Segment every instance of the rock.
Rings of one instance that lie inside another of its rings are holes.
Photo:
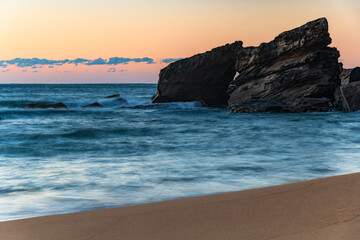
[[[103,98],[110,99],[115,99],[115,97],[117,101],[123,104],[127,104],[128,103],[126,99],[122,98],[120,94],[115,94],[111,95]]]
[[[109,96],[103,97],[107,99],[112,98],[121,98],[121,95],[119,94],[114,94]]]
[[[334,100],[333,92],[340,84],[340,67],[338,63],[339,53],[335,48],[326,47],[332,42],[328,32],[328,21],[324,18],[313,21],[293,30],[282,33],[271,42],[262,44],[258,47],[250,47],[242,49],[237,55],[237,59],[235,69],[239,74],[229,87],[230,98],[228,102],[231,107],[242,101],[250,99],[269,99],[279,101],[285,104],[289,101],[288,106],[292,108],[296,103],[301,105],[295,110],[304,109],[305,112],[310,107],[308,104],[321,104],[316,101],[311,100],[310,103],[308,98],[326,98]],[[301,99],[294,102],[292,99]]]
[[[340,75],[341,83],[342,84],[346,84],[358,81],[360,81],[360,67],[357,67],[353,69],[343,69]]]
[[[160,71],[157,93],[153,96],[152,100],[154,103],[169,102],[187,102],[198,101],[207,106],[222,105],[227,103],[228,98],[227,91],[229,84],[233,79],[236,73],[234,69],[235,59],[236,54],[242,47],[242,42],[239,41],[232,44],[228,44],[224,46],[213,49],[210,51],[171,63],[165,68]]]
[[[33,109],[39,109],[56,108],[62,108],[66,109],[68,108],[64,103],[58,102],[60,103],[52,104],[42,104],[38,103],[28,104],[24,107],[26,108]]]
[[[261,99],[247,99],[249,100],[244,100],[232,105],[231,110],[232,112],[237,113],[256,113],[275,112],[282,112],[283,106],[281,102],[273,100]]]
[[[85,106],[83,106],[83,108],[98,107],[103,107],[100,103],[96,102],[93,103]]]
[[[335,94],[336,101],[335,102],[335,107],[337,110],[349,112],[358,111],[360,110],[360,81],[356,81],[348,84],[345,84],[336,89]]]
[[[164,106],[160,104],[145,104],[143,105],[136,105],[131,107],[127,107],[125,108],[138,109],[152,109],[162,107]]]
[[[295,98],[290,100],[284,105],[283,112],[299,113],[302,112],[327,112],[331,110],[333,106],[329,98]]]

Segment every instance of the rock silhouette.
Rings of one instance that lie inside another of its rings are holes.
[[[166,68],[162,69],[159,76],[158,86],[158,90],[156,94],[152,99],[153,103],[170,102],[177,102],[200,101],[204,105],[208,105],[209,106],[226,104],[228,99],[227,91],[229,84],[233,79],[236,73],[234,69],[235,61],[235,57],[238,51],[242,49],[242,42],[240,41],[234,43],[219,47],[207,52],[169,64]]]

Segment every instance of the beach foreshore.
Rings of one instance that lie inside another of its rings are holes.
[[[348,175],[338,176],[302,182],[265,188],[199,197],[174,200],[162,202],[115,208],[33,218],[4,222],[0,222],[0,240],[7,240],[88,240],[93,239],[110,240],[114,239],[133,240],[165,240],[204,239],[208,240],[217,239],[221,240],[234,239],[295,240],[318,239],[335,240],[359,239],[360,233],[360,173]]]

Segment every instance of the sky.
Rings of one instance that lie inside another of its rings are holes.
[[[263,42],[268,42],[283,31],[289,30],[321,17],[327,17],[330,25],[330,33],[333,40],[332,46],[338,48],[341,54],[341,60],[346,68],[360,66],[360,0],[183,0],[56,0],[0,0],[0,83],[157,83],[159,70],[166,66],[169,62],[209,50],[215,47],[239,40],[243,41],[245,46],[256,46]]]

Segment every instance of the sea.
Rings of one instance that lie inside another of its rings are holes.
[[[242,114],[233,114],[226,108],[206,108],[195,102],[152,104],[151,97],[156,91],[156,84],[78,84],[64,85],[2,84],[0,91],[0,221],[115,207],[250,189],[356,172],[360,172],[360,113],[344,113],[340,112],[292,114],[288,113]],[[23,107],[30,103],[52,104],[62,101],[69,109],[27,109]],[[99,102],[104,108],[82,108],[94,102]],[[123,99],[103,97],[114,94],[120,94]]]

